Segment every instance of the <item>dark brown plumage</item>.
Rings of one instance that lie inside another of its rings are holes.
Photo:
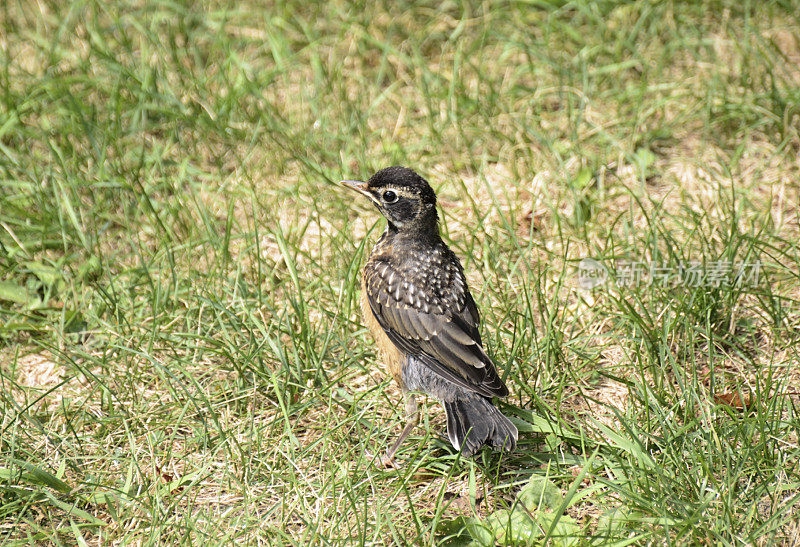
[[[390,167],[377,172],[368,182],[346,181],[341,183],[368,197],[388,220],[388,226],[369,256],[364,268],[362,282],[362,310],[366,323],[376,340],[389,371],[398,382],[404,395],[408,422],[399,438],[387,452],[384,463],[391,463],[397,449],[419,420],[414,392],[421,392],[436,398],[444,405],[447,414],[448,436],[455,448],[470,457],[486,443],[512,451],[517,441],[517,428],[491,404],[491,396],[505,397],[509,392],[483,348],[479,330],[479,312],[467,286],[462,267],[458,259],[442,240],[439,233],[435,194],[427,181],[411,170],[403,167]]]

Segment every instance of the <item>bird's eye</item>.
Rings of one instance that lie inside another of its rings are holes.
[[[390,204],[395,202],[399,199],[398,198],[397,194],[393,191],[392,190],[388,190],[383,193],[383,199],[385,203]]]

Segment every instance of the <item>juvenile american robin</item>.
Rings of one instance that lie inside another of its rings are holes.
[[[481,343],[479,311],[467,285],[462,266],[457,258],[440,237],[435,193],[427,181],[411,169],[394,165],[379,171],[367,181],[341,181],[343,185],[367,196],[389,222],[386,229],[371,252],[363,270],[361,304],[364,320],[377,344],[387,369],[398,383],[404,396],[407,422],[399,437],[387,451],[382,463],[391,466],[399,446],[417,424],[419,419],[415,393],[424,393],[437,399],[444,407],[447,419],[447,435],[454,448],[471,457],[485,444],[509,451],[514,450],[518,436],[517,427],[491,403],[491,397],[506,397],[509,392]]]

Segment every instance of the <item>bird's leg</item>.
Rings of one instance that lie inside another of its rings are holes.
[[[419,420],[418,407],[415,396],[410,392],[404,392],[403,394],[405,405],[405,410],[407,423],[401,432],[398,438],[388,450],[382,459],[382,462],[385,467],[396,467],[394,460],[395,454],[405,439],[418,424]]]

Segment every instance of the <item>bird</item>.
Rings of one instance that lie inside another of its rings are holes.
[[[485,444],[507,452],[514,451],[518,438],[518,431],[515,425],[492,404],[492,397],[507,397],[509,391],[482,345],[479,310],[469,290],[462,265],[455,254],[441,238],[435,193],[428,181],[411,169],[400,165],[380,169],[366,181],[344,180],[339,183],[367,197],[388,222],[386,228],[370,253],[363,268],[361,283],[361,309],[364,321],[376,343],[385,366],[399,386],[404,399],[406,423],[399,436],[381,459],[386,468],[395,466],[395,455],[402,443],[420,421],[416,393],[431,396],[442,404],[446,413],[447,435],[452,446],[465,457],[473,457]]]

